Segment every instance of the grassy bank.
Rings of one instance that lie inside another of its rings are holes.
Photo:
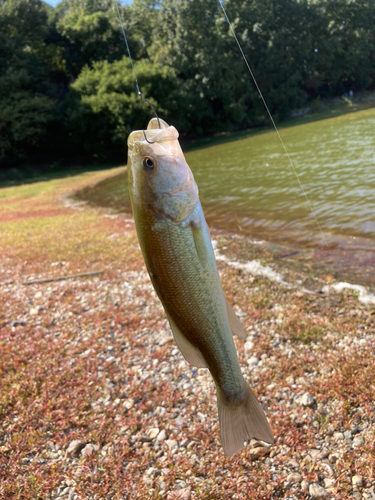
[[[281,122],[276,121],[276,125],[280,131],[284,128],[291,127],[329,118],[333,118],[341,115],[375,107],[375,92],[362,92],[351,97],[345,96],[338,98],[326,100],[322,100],[318,99],[309,106],[301,110],[296,110],[295,117]],[[189,151],[249,137],[274,130],[270,121],[270,125],[266,127],[259,127],[239,132],[234,132],[222,133],[212,137],[208,137],[190,141],[184,144],[184,150]]]
[[[206,369],[195,370],[188,366],[173,341],[165,316],[146,275],[131,216],[111,214],[85,206],[71,207],[65,197],[70,191],[106,177],[108,170],[0,190],[0,297],[0,498],[29,500],[42,499],[154,499],[192,498],[197,500],[334,498],[339,499],[371,499],[375,483],[373,378],[375,365],[375,318],[372,310],[361,304],[352,293],[324,295],[318,292],[324,283],[317,282],[312,294],[302,288],[311,278],[283,269],[285,280],[296,285],[287,286],[229,265],[228,261],[240,261],[244,253],[277,270],[277,262],[242,237],[214,231],[220,256],[219,269],[228,300],[240,314],[248,335],[245,343],[236,340],[242,370],[266,410],[277,442],[271,448],[252,440],[242,452],[231,458],[224,457],[220,443],[214,388]]]

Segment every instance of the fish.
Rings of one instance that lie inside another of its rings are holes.
[[[200,202],[198,188],[181,148],[177,129],[159,118],[152,118],[146,130],[134,131],[128,137],[128,177],[131,202],[138,239],[150,279],[165,311],[176,343],[187,362],[198,368],[208,368],[215,382],[221,441],[225,455],[231,456],[240,451],[250,437],[272,444],[274,440],[270,426],[264,412],[241,371],[232,333],[245,340],[246,336],[243,326],[225,297],[221,284],[208,228]]]

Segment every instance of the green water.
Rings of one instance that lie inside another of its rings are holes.
[[[243,232],[268,241],[283,242],[295,248],[326,248],[327,243],[332,251],[355,252],[346,257],[375,270],[375,108],[281,130],[281,134],[292,162],[299,177],[298,181],[275,131],[187,153],[186,158],[193,172],[200,191],[200,197],[209,225],[235,232]],[[87,192],[84,197],[103,205],[128,212],[129,203],[125,176],[106,181],[97,187],[95,192]],[[299,181],[308,197],[309,204],[302,192]],[[309,202],[320,225],[321,231],[310,208]]]
[[[269,133],[194,152],[187,155],[187,160],[193,171],[200,190],[202,202],[206,207],[207,217],[220,220],[235,227],[236,223],[240,228],[265,233],[271,231],[301,233],[301,237],[309,239],[320,238],[320,232],[286,155],[275,133]],[[286,129],[280,132],[307,196],[323,231],[330,237],[335,234],[375,238],[375,108],[369,110]]]

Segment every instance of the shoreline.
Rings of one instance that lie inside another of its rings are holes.
[[[15,167],[0,169],[0,189],[14,186],[29,182],[37,182],[70,175],[75,175],[94,170],[98,171],[102,168],[110,170],[117,166],[119,162],[109,160],[107,165],[105,160],[88,163],[88,158],[80,157],[80,161],[84,160],[85,166],[77,166],[74,158],[44,162],[38,166],[43,168],[39,172],[33,160],[25,162],[24,168],[20,167]],[[301,116],[297,116],[276,124],[279,130],[305,124],[336,117],[375,107],[375,91],[373,92],[362,92],[352,98],[343,96],[325,101],[319,101],[319,106],[312,104],[307,113]],[[185,153],[242,139],[275,131],[271,126],[259,126],[259,127],[236,132],[222,132],[213,136],[184,141],[184,137],[179,139]],[[65,167],[62,167],[61,162],[66,163]],[[124,141],[124,152],[127,146]]]
[[[292,269],[272,268],[274,280],[247,271],[249,245],[240,236],[213,229],[212,234],[219,255],[218,266],[225,294],[246,327],[247,342],[236,341],[241,368],[267,414],[277,442],[271,447],[252,439],[241,453],[230,459],[223,454],[220,443],[214,387],[207,371],[188,366],[175,344],[161,306],[149,282],[137,242],[133,221],[127,216],[88,206],[68,207],[63,202],[68,192],[107,177],[108,171],[0,190],[0,201],[2,212],[0,250],[3,257],[0,267],[0,294],[7,299],[0,304],[2,360],[0,368],[0,401],[2,428],[0,435],[0,494],[7,498],[16,498],[22,488],[23,500],[41,498],[64,500],[70,495],[78,499],[120,498],[169,500],[183,494],[192,500],[269,499],[302,499],[320,496],[331,499],[372,499],[375,484],[373,376],[375,365],[375,308],[361,304],[353,290],[327,294],[318,293],[330,280],[316,280],[313,269],[304,275]],[[264,251],[257,269],[263,272],[271,262]],[[62,275],[76,275],[96,271],[102,274],[59,280]],[[52,282],[23,285],[25,280],[55,278]],[[316,285],[315,294],[302,290],[305,281]],[[285,286],[281,281],[301,281],[298,289]]]
[[[375,107],[375,91],[363,92],[353,98],[346,96],[321,101],[319,100],[317,105],[312,104],[304,114],[276,123],[278,130],[306,124],[337,117],[343,115],[357,112]],[[274,128],[270,125],[234,132],[222,132],[216,135],[210,137],[199,139],[195,139],[186,143],[182,138],[183,149],[186,153],[200,149],[248,138],[256,135],[273,132]],[[294,113],[298,113],[297,109]]]
[[[309,237],[301,238],[301,233],[294,228],[293,231],[278,233],[275,229],[252,232],[241,228],[237,231],[233,231],[219,218],[208,215],[207,221],[211,231],[216,231],[220,234],[236,235],[244,241],[242,248],[242,260],[250,260],[258,257],[263,259],[265,255],[276,267],[291,267],[295,272],[312,273],[313,268],[315,277],[322,278],[327,277],[329,282],[349,282],[367,287],[375,290],[375,258],[371,258],[375,251],[375,240],[373,244],[373,249],[366,245],[367,238],[360,238],[347,235],[336,235],[326,236],[326,242],[322,242],[321,235],[317,235],[315,241],[313,230]],[[129,218],[131,213],[130,200],[126,200],[120,210],[116,201],[105,195],[108,189],[111,193],[111,182],[126,173],[126,167],[122,167],[94,185],[87,186],[71,195],[68,204],[85,203],[93,208],[108,210],[112,214],[124,214]],[[247,248],[246,242],[252,242]],[[328,241],[329,249],[325,246]],[[304,235],[308,235],[306,229]],[[354,247],[352,241],[356,242]],[[101,186],[105,183],[106,187]],[[358,244],[359,239],[362,243]]]

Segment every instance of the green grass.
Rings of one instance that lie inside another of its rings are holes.
[[[310,106],[310,111],[303,116],[289,119],[281,122],[276,122],[277,129],[282,129],[305,124],[325,119],[332,118],[345,114],[375,107],[375,92],[365,92],[351,98],[347,97],[343,97],[321,101],[320,99],[313,102]],[[274,130],[269,119],[270,126],[264,126],[256,127],[238,132],[224,132],[211,137],[204,137],[184,143],[182,139],[184,151],[191,151],[242,139]]]

